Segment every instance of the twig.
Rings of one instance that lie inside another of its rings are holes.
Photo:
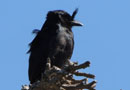
[[[76,71],[72,73],[77,76],[85,76],[85,77],[94,79],[95,77],[95,75],[91,74],[83,73]]]
[[[92,88],[96,87],[95,86],[96,81],[94,81],[86,85],[81,83],[79,84],[67,85],[69,84],[64,84],[61,86],[67,90],[71,90],[80,89],[85,89],[96,90]]]
[[[89,67],[90,66],[90,62],[88,61],[87,61],[84,63],[79,65],[75,64],[77,65],[73,64],[75,65],[71,65],[65,68],[65,71],[66,69],[69,73],[71,71],[72,72],[79,69],[83,69]]]

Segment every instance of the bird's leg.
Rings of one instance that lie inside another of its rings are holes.
[[[49,57],[48,56],[46,66],[46,70],[50,70],[51,68],[51,61]]]

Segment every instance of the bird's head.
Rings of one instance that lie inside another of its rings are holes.
[[[48,20],[55,23],[59,23],[63,26],[72,28],[70,27],[75,26],[82,26],[83,24],[75,20],[74,19],[78,11],[78,9],[76,9],[73,13],[72,15],[71,15],[66,12],[62,10],[57,10],[48,12],[47,16],[47,20]]]

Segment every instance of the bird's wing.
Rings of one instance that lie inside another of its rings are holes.
[[[49,42],[48,37],[46,34],[47,33],[42,33],[40,31],[31,43],[30,46],[30,51],[29,49],[30,54],[29,61],[29,72],[28,70],[29,74],[29,79],[31,82],[32,83],[38,80],[40,80],[41,76],[41,73],[44,72],[46,64],[47,59],[46,61],[46,59],[48,54],[48,40]]]

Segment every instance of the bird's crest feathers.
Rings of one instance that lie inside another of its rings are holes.
[[[78,8],[76,8],[72,15],[72,19],[74,19],[76,14],[77,14],[78,10]]]

